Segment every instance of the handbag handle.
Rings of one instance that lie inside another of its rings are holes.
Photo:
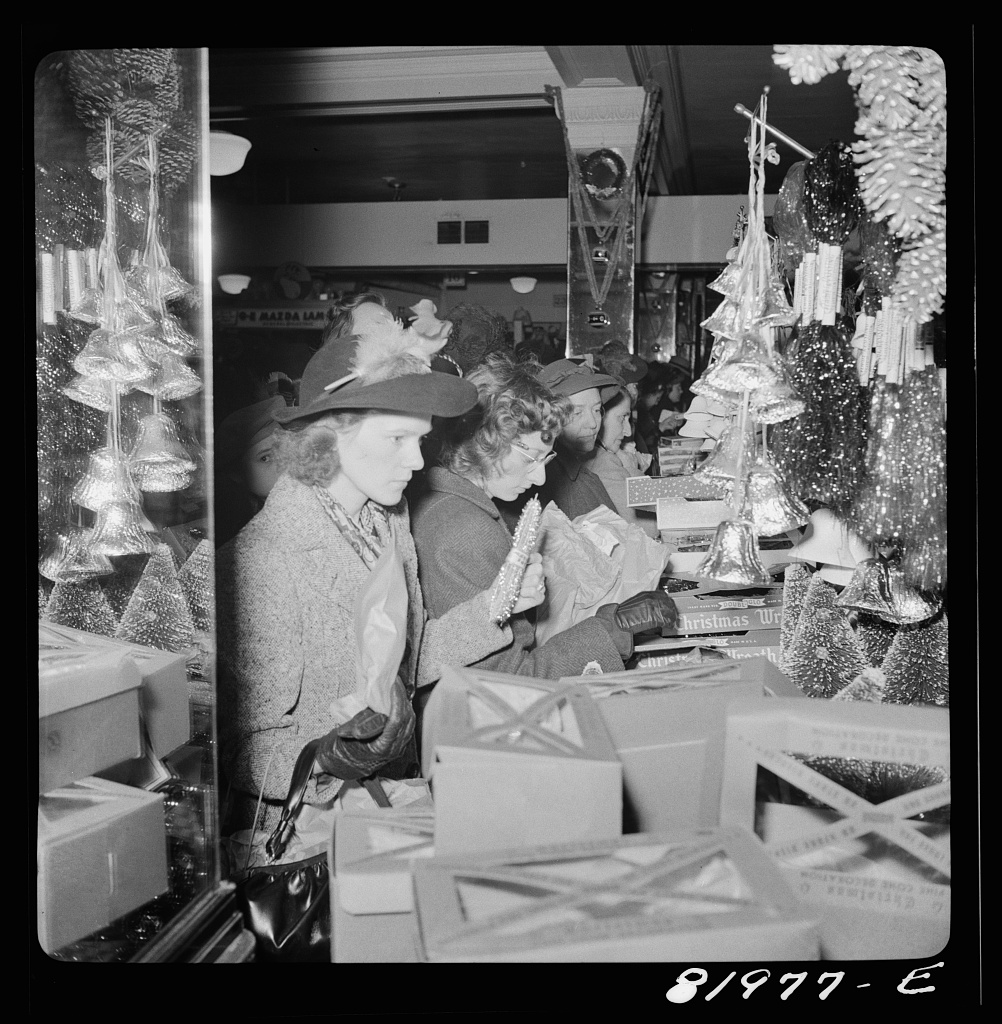
[[[313,769],[319,740],[314,740],[307,743],[300,752],[293,771],[292,778],[279,821],[266,842],[265,849],[270,858],[274,861],[281,857],[295,830],[295,819],[302,805]]]

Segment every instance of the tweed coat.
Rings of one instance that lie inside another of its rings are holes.
[[[220,750],[229,783],[244,795],[278,802],[285,799],[297,755],[307,741],[324,735],[335,726],[329,705],[356,690],[354,604],[370,571],[332,521],[312,488],[282,473],[259,514],[217,553],[217,614]],[[427,620],[417,575],[417,560],[405,499],[388,511],[402,557],[409,598],[407,690],[437,681],[445,664],[467,665],[512,642],[511,629],[498,627],[489,620],[489,594],[470,593],[469,599],[436,620]],[[326,776],[311,779],[306,802],[322,804],[335,796],[340,781]]]
[[[492,584],[511,548],[512,536],[498,508],[483,490],[464,478],[438,466],[427,474],[426,491],[415,505],[413,531],[421,569],[421,583],[426,605],[434,615],[444,615]],[[510,619],[511,639],[504,647],[477,661],[477,667],[494,671],[551,679],[580,674],[588,663],[596,660],[606,672],[623,670],[623,658],[606,627],[593,618],[580,622],[537,647],[535,641],[535,625],[530,613],[522,613]],[[626,634],[621,639],[628,656],[631,642]]]

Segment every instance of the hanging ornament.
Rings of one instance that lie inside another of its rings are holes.
[[[695,574],[709,579],[752,586],[770,585],[773,579],[762,564],[758,554],[758,540],[753,522],[748,519],[729,519],[719,524],[706,556],[696,568]]]
[[[858,223],[863,210],[851,149],[842,143],[832,141],[807,162],[804,173],[804,211],[810,233],[818,242],[837,247],[843,247]]]
[[[78,582],[108,575],[114,572],[112,564],[106,556],[93,551],[91,547],[92,531],[79,527],[72,527],[61,530],[54,535],[39,562],[39,574],[54,582]]]
[[[115,618],[97,581],[92,579],[75,582],[56,582],[42,618],[45,621],[105,636],[114,636],[116,625]]]
[[[745,513],[752,521],[759,535],[769,537],[778,535],[807,524],[810,514],[808,507],[788,491],[780,473],[764,456],[760,456],[751,467],[747,476]]]
[[[183,591],[177,579],[170,550],[166,545],[160,544],[155,547],[124,613],[115,634],[120,639],[165,650],[180,651],[191,645],[194,631],[192,617]]]
[[[889,566],[886,560],[878,557],[864,559],[857,563],[853,571],[853,576],[835,602],[842,608],[864,611],[885,621],[895,623],[897,620],[889,577]]]
[[[892,562],[888,567],[888,585],[891,598],[891,611],[890,620],[900,625],[909,625],[918,623],[931,619],[942,607],[942,598],[937,595],[919,591],[908,584],[900,567]]]
[[[75,401],[86,405],[99,411],[107,413],[111,408],[113,396],[116,392],[115,383],[112,379],[76,374],[62,389],[63,394]]]
[[[853,681],[867,667],[862,651],[845,614],[837,605],[835,588],[818,573],[813,573],[805,596],[797,626],[784,661],[784,669],[806,695],[813,697],[831,697]]]
[[[202,383],[200,379],[183,358],[151,338],[142,341],[144,351],[154,366],[153,372],[148,379],[139,382],[135,385],[136,389],[152,395],[161,401],[180,401],[201,391]]]
[[[94,451],[90,456],[87,471],[74,488],[71,497],[76,504],[94,511],[113,501],[126,502],[140,502],[140,496],[129,474],[128,463],[123,453],[115,447],[107,446]]]
[[[931,704],[944,707],[949,707],[948,632],[947,616],[943,613],[923,623],[900,626],[883,661],[882,668],[887,678],[885,700],[903,704]]]
[[[133,500],[110,501],[97,511],[90,547],[92,552],[112,556],[149,553],[157,546],[144,527],[145,519],[141,505]]]
[[[733,417],[721,435],[710,455],[694,472],[694,476],[719,484],[730,485],[737,478],[742,455],[747,452],[749,460],[754,456],[755,446],[755,422],[747,416],[743,429],[740,415]]]
[[[773,216],[773,227],[777,235],[780,261],[788,271],[793,272],[800,266],[806,252],[816,251],[817,242],[808,226],[804,209],[804,173],[807,162],[802,160],[792,164],[788,170],[775,202]]]
[[[138,487],[144,491],[170,491],[181,490],[189,485],[196,466],[178,436],[177,428],[169,416],[162,412],[156,412],[143,418],[139,426],[139,434],[129,459],[131,473]]]

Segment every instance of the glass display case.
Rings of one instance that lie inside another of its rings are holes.
[[[39,946],[53,960],[98,962],[243,960],[248,937],[220,864],[218,779],[216,753],[211,442],[211,338],[207,51],[201,48],[58,50],[42,57],[34,76],[34,139],[38,489],[39,767],[37,834],[37,917]]]

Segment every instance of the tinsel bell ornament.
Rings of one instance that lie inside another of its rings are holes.
[[[82,375],[131,385],[149,377],[155,368],[144,352],[135,332],[116,333],[103,327],[92,332],[84,346],[73,360],[73,368]]]
[[[71,528],[55,534],[39,562],[39,574],[54,582],[76,582],[113,574],[114,568],[108,557],[92,550],[92,531],[81,528]]]
[[[103,412],[110,412],[116,391],[116,386],[114,382],[108,379],[81,374],[76,374],[62,389],[63,393],[71,399]],[[120,396],[126,388],[118,384],[117,392]]]
[[[127,459],[120,450],[114,447],[106,446],[90,454],[87,471],[77,483],[71,494],[72,500],[81,507],[96,511],[113,501],[125,501],[140,502],[140,497],[130,475]]]
[[[162,401],[179,401],[194,395],[201,389],[202,383],[200,379],[183,358],[165,346],[151,339],[143,345],[144,351],[151,360],[154,367],[150,377],[135,384],[135,389],[152,395]]]
[[[707,458],[696,470],[694,475],[712,480],[716,483],[732,483],[738,474],[738,469],[743,453],[753,453],[755,446],[755,423],[748,417],[743,434],[740,427],[739,417],[735,417],[722,433],[713,450]]]
[[[901,625],[913,625],[930,619],[942,609],[942,599],[936,594],[917,590],[908,583],[900,566],[890,563],[888,569],[888,581],[892,613],[891,621]]]
[[[743,333],[732,350],[702,376],[704,383],[722,392],[743,392],[777,384],[781,378],[779,373],[772,365],[773,355],[771,339],[765,338],[755,329]]]
[[[757,550],[758,543],[754,525],[749,519],[733,518],[719,524],[706,556],[695,570],[696,575],[723,582],[736,583],[750,586],[771,584],[773,580],[760,561]]]
[[[886,621],[892,622],[896,621],[888,574],[888,563],[882,558],[867,558],[859,562],[854,569],[852,577],[836,600],[836,604],[842,607],[868,612]]]
[[[808,523],[810,512],[806,505],[788,491],[778,470],[761,456],[750,469],[747,476],[744,515],[751,520],[760,536],[775,536]]]
[[[763,425],[771,425],[791,419],[802,414],[807,406],[786,380],[784,375],[772,383],[756,389],[750,396],[749,409],[756,420]]]
[[[189,484],[196,465],[179,438],[176,426],[167,414],[159,412],[146,416],[141,420],[135,446],[129,458],[130,469],[137,486],[144,491],[172,491],[184,489]]]
[[[112,556],[130,554],[151,553],[157,544],[144,527],[145,518],[140,503],[130,500],[110,501],[97,511],[90,546],[92,552]]]

